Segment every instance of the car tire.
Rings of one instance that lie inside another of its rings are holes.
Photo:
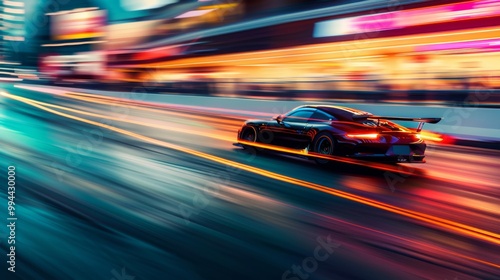
[[[257,135],[257,130],[255,127],[251,126],[245,126],[242,130],[240,136],[241,136],[240,139],[243,140],[250,142],[257,142],[258,134]],[[256,150],[256,148],[255,147],[243,144],[242,143],[242,147],[247,150]]]
[[[317,135],[314,139],[312,147],[313,147],[313,152],[325,155],[334,155],[336,147],[336,141],[329,132],[322,132]],[[331,162],[329,160],[319,158],[315,158],[316,163],[321,165],[325,165]]]

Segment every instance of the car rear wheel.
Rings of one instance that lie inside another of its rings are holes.
[[[316,153],[323,155],[330,156],[328,155],[333,155],[335,151],[335,140],[330,134],[325,132],[326,133],[321,133],[317,135],[313,143],[313,151]],[[315,161],[319,164],[324,165],[329,163],[330,161],[326,159],[320,158],[315,158]]]

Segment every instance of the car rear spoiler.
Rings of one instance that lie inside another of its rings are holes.
[[[408,121],[419,122],[419,124],[417,128],[417,132],[421,131],[424,124],[424,123],[428,123],[435,124],[441,121],[441,118],[420,118],[400,117],[376,116],[372,115],[355,115],[354,114],[353,119],[369,119],[367,118],[373,119],[377,119],[378,121],[377,126],[382,118],[382,120],[391,120]]]

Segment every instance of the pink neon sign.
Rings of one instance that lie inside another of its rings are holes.
[[[331,20],[316,23],[314,33],[314,37],[323,37],[345,35],[396,29],[414,26],[437,23],[489,17],[500,15],[500,0],[477,0],[467,2],[415,9],[355,17]]]
[[[492,50],[496,50],[500,49],[500,39],[492,39],[488,40],[479,40],[463,42],[457,42],[437,44],[433,44],[422,46],[417,47],[416,50],[417,52],[434,51],[450,50],[457,49],[475,49]]]

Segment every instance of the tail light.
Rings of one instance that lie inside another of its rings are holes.
[[[377,139],[379,135],[379,134],[374,133],[372,134],[348,134],[345,136],[349,138],[360,139]]]

